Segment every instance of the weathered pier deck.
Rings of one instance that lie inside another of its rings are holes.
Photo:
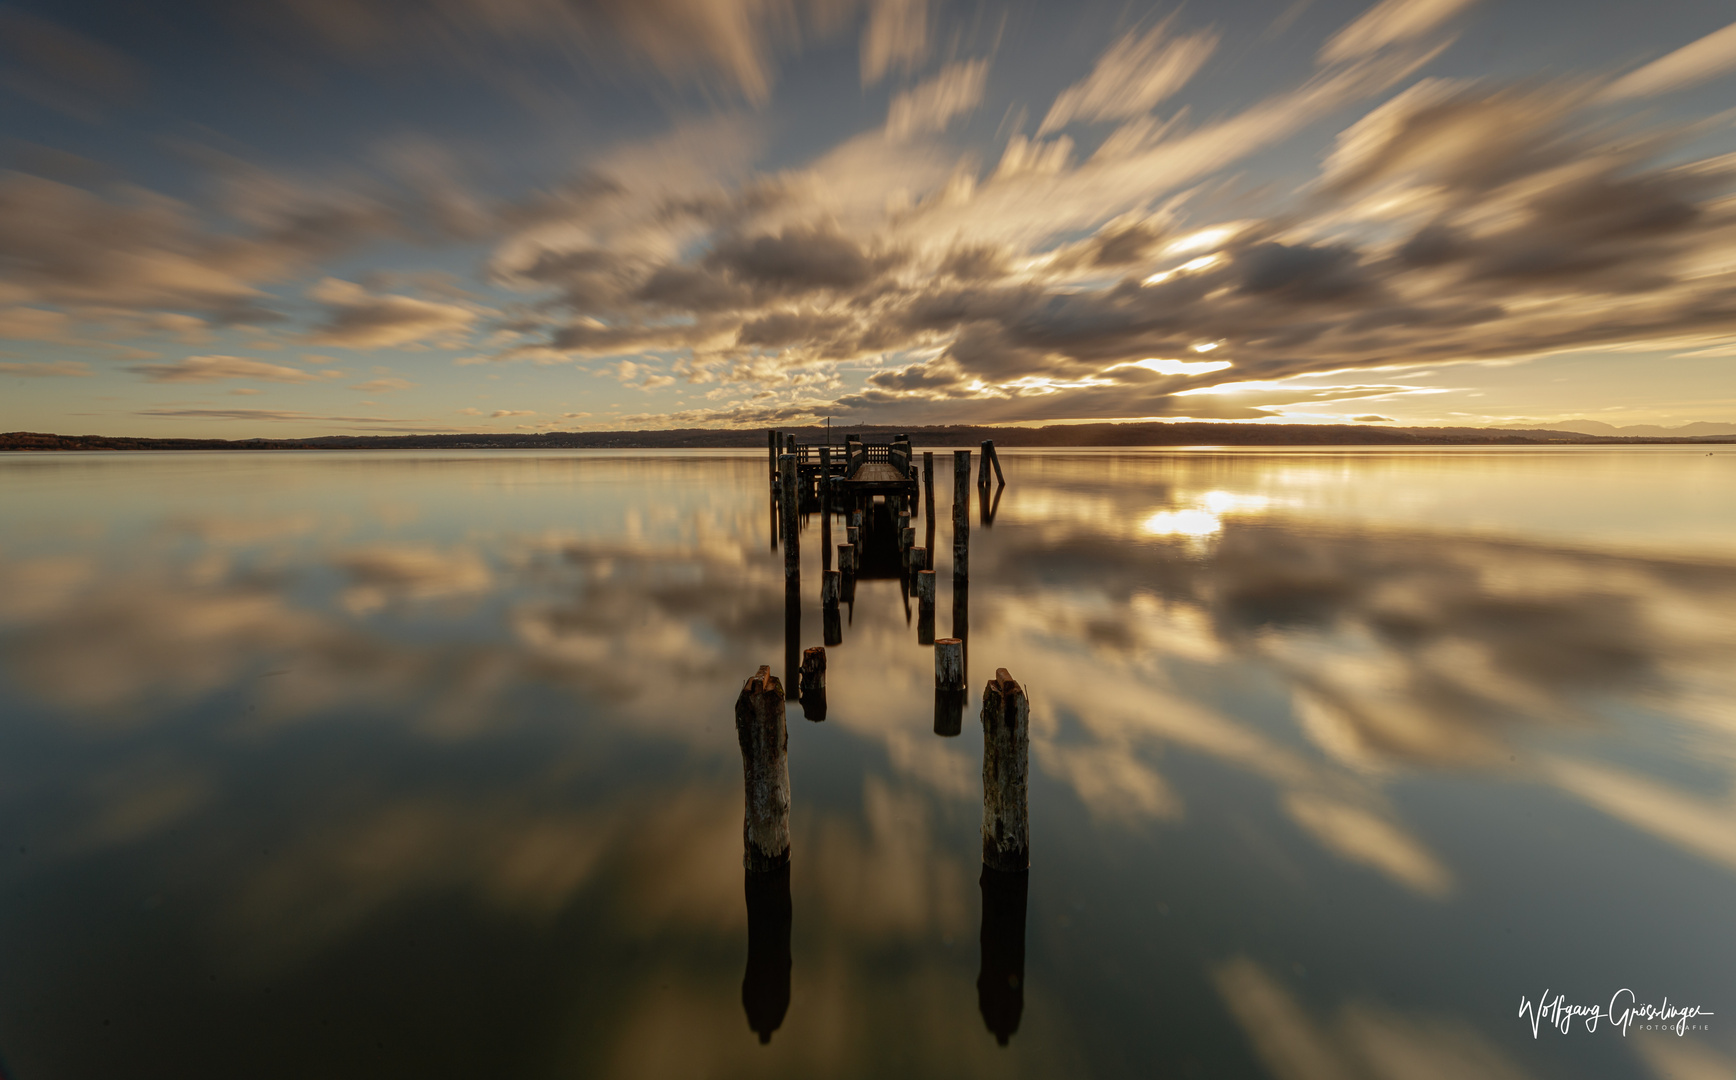
[[[768,437],[771,482],[775,488],[779,481],[779,456],[788,455],[795,459],[800,497],[805,507],[820,506],[850,508],[882,496],[887,501],[902,500],[911,507],[921,490],[908,436],[899,434],[886,444],[864,443],[859,436],[849,435],[842,445],[806,445],[798,443],[793,435],[774,431]]]

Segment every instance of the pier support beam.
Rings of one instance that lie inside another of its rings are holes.
[[[785,721],[785,693],[782,685],[765,665],[745,685],[735,706],[736,724],[743,761],[745,794],[744,837],[744,868],[751,872],[762,873],[788,867],[790,855],[790,787],[787,766],[787,735]]]
[[[984,732],[982,845],[984,866],[997,871],[1016,872],[1028,870],[1030,859],[1028,807],[1029,701],[1021,686],[1002,667],[984,689],[981,717]]]

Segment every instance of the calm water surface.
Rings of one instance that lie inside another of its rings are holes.
[[[1724,1078],[1736,1067],[1736,453],[1714,449],[1014,452],[991,527],[973,506],[968,638],[973,700],[960,737],[934,735],[932,660],[898,579],[860,581],[830,662],[827,720],[789,708],[793,846],[788,1004],[779,1016],[776,943],[751,980],[734,699],[753,670],[821,640],[818,515],[806,520],[799,637],[787,642],[781,554],[773,548],[763,453],[41,454],[0,457],[0,1073],[13,1080],[133,1077],[1274,1077],[1280,1080]],[[979,889],[980,690],[1005,666],[1032,695],[1032,864],[1024,910]],[[1545,991],[1600,1007],[1625,986],[1641,1001],[1703,1005],[1705,1032],[1534,1031],[1516,1010]],[[951,629],[950,494],[942,494],[936,540],[942,637]],[[1002,975],[1023,941],[1023,980],[978,994],[985,948]]]

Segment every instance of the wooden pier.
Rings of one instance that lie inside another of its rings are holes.
[[[864,443],[859,436],[849,435],[842,446],[799,444],[792,435],[774,431],[769,434],[773,484],[778,483],[777,458],[782,454],[792,455],[796,462],[798,491],[804,509],[820,508],[849,510],[880,497],[912,508],[921,489],[908,435],[898,434],[887,444]]]

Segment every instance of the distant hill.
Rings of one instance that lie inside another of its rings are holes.
[[[1504,425],[1502,429],[1550,430],[1602,436],[1652,438],[1692,438],[1736,435],[1736,423],[1698,422],[1672,427],[1645,425],[1614,426],[1600,421],[1582,419],[1541,425]]]
[[[875,440],[903,431],[921,446],[972,446],[993,438],[999,446],[1097,447],[1167,445],[1525,445],[1680,442],[1736,442],[1736,425],[1694,424],[1674,429],[1609,428],[1609,432],[1584,432],[1558,425],[1542,428],[1494,428],[1398,427],[1367,425],[1265,425],[1181,422],[1056,425],[1039,428],[1004,428],[964,425],[905,427],[886,425],[833,426],[829,432],[834,443],[853,433]],[[298,439],[256,439],[240,440],[118,437],[17,432],[0,434],[0,451],[87,450],[254,450],[677,448],[766,448],[766,429],[674,429],[637,431],[375,436],[328,436]],[[825,427],[786,428],[806,442],[822,441]]]

